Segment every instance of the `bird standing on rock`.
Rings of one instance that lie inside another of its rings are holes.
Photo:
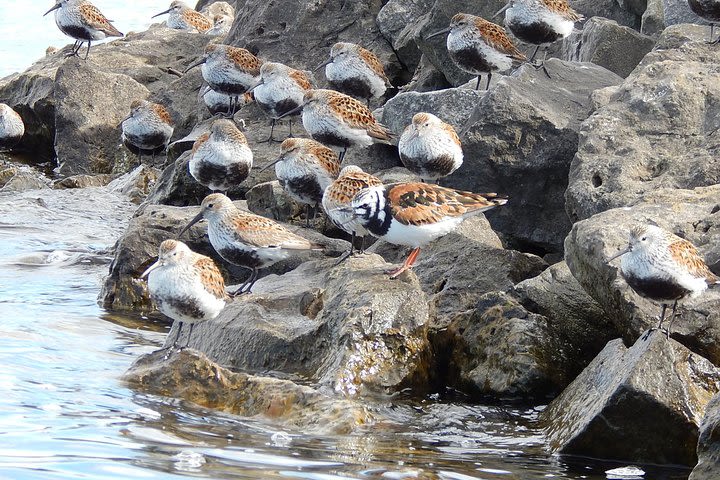
[[[237,186],[248,177],[253,163],[253,154],[244,135],[237,127],[233,121],[228,119],[218,119],[213,122],[209,132],[200,136],[194,143],[192,150],[192,154],[188,167],[191,174],[196,181],[214,191],[226,192],[231,188]]]
[[[207,17],[201,13],[191,8],[182,1],[174,0],[168,9],[153,16],[153,18],[166,14],[170,14],[166,23],[169,28],[204,33],[213,27],[213,22]]]
[[[130,115],[121,122],[122,131],[121,140],[128,149],[137,154],[140,160],[143,152],[149,152],[153,155],[166,150],[174,131],[174,123],[169,112],[163,105],[144,100],[132,101]]]
[[[180,324],[172,348],[177,344],[183,324],[189,324],[188,343],[195,323],[211,320],[218,316],[225,306],[228,299],[225,289],[224,280],[218,268],[212,259],[194,252],[185,244],[176,240],[164,240],[159,247],[158,260],[142,274],[141,278],[147,277],[148,290],[159,311]]]
[[[424,181],[431,181],[436,182],[438,178],[450,175],[463,164],[463,153],[460,140],[454,128],[428,112],[421,112],[414,115],[411,123],[403,132],[399,140],[398,149],[400,158],[404,166],[413,173],[418,175]]]
[[[353,97],[365,99],[368,105],[371,99],[376,99],[383,96],[390,84],[383,67],[377,56],[370,51],[356,44],[344,42],[340,42],[333,45],[330,54],[330,59],[319,66],[316,70],[324,66],[327,80],[332,88]]]
[[[621,256],[621,274],[630,287],[641,296],[661,304],[662,308],[659,323],[656,329],[661,329],[668,305],[672,302],[672,314],[666,334],[669,337],[676,314],[678,301],[688,297],[697,297],[707,289],[709,284],[718,284],[718,279],[709,269],[692,243],[654,225],[643,225],[631,228],[628,247],[608,259],[608,263]]]
[[[428,36],[426,40],[449,32],[446,43],[449,56],[460,69],[470,74],[478,76],[476,90],[479,89],[482,74],[487,72],[488,76],[486,87],[488,90],[493,71],[504,71],[511,68],[513,61],[525,61],[526,57],[518,50],[506,34],[504,28],[479,17],[470,14],[458,13],[452,19],[449,27]]]
[[[92,41],[102,40],[109,37],[122,37],[123,33],[117,30],[103,14],[88,0],[56,0],[55,5],[43,15],[54,11],[55,21],[59,29],[66,35],[75,39],[75,43],[68,56],[79,56],[79,50],[86,41],[88,45],[85,58],[88,57]]]
[[[717,40],[713,40],[714,34],[714,26],[718,23],[720,23],[720,0],[688,0],[688,3],[692,11],[697,15],[706,20],[710,23],[710,37],[708,43],[713,44],[720,43],[720,36]]]
[[[270,266],[298,252],[323,249],[323,247],[315,244],[304,238],[291,232],[280,224],[270,219],[240,210],[224,194],[216,193],[207,196],[202,202],[200,213],[189,222],[178,235],[179,237],[192,226],[203,219],[208,220],[208,237],[213,247],[223,259],[232,264],[251,269],[252,273],[249,279],[231,295],[237,295],[250,292],[258,277],[259,269]]]

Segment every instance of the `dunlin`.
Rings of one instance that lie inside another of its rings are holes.
[[[192,156],[188,165],[190,173],[196,181],[214,191],[224,192],[238,185],[248,177],[253,161],[253,154],[244,135],[237,127],[233,121],[228,119],[218,119],[212,123],[210,132],[199,137],[195,142],[192,149]]]
[[[273,141],[273,132],[277,120],[291,110],[295,110],[303,103],[304,93],[313,88],[311,79],[307,72],[294,69],[283,64],[272,62],[265,62],[260,69],[260,81],[252,90],[255,100],[260,108],[272,119],[270,136],[266,141]],[[292,137],[292,130],[290,125],[290,134]]]
[[[507,199],[492,193],[481,194],[455,190],[425,183],[413,182],[371,187],[360,191],[352,200],[352,214],[373,235],[393,244],[414,247],[402,266],[389,272],[391,278],[395,278],[412,267],[418,256],[421,248],[436,239],[449,233],[459,226],[464,219],[481,213],[506,203]]]
[[[234,18],[224,15],[215,15],[212,19],[213,27],[204,32],[208,35],[217,36],[224,35],[228,34],[232,25]]]
[[[75,39],[75,43],[69,56],[79,56],[79,50],[86,41],[88,45],[85,58],[88,57],[92,41],[102,40],[108,37],[119,37],[123,36],[97,8],[89,0],[56,0],[55,5],[43,15],[55,11],[55,21],[59,29],[66,35]]]
[[[697,15],[706,20],[710,23],[710,34],[709,43],[713,44],[720,43],[720,38],[713,40],[714,34],[714,28],[715,24],[720,23],[720,0],[688,0],[688,3],[692,11]]]
[[[306,92],[301,106],[283,115],[284,117],[302,109],[302,119],[305,130],[309,133],[312,138],[327,145],[343,148],[339,160],[343,160],[348,148],[356,146],[366,147],[376,143],[382,143],[389,144],[393,136],[389,129],[378,122],[368,107],[361,102],[347,95],[332,90],[317,89]]]
[[[122,133],[121,138],[126,147],[141,157],[142,153],[149,153],[153,155],[166,150],[174,131],[174,122],[169,112],[163,105],[142,100],[132,102],[130,115],[121,123]]]
[[[704,292],[710,284],[718,283],[718,279],[709,269],[692,243],[654,225],[642,225],[631,229],[627,247],[609,259],[608,263],[621,256],[621,274],[630,287],[639,295],[662,305],[660,321],[656,329],[661,329],[668,305],[672,302],[672,313],[670,323],[666,332],[668,338],[675,318],[678,301],[690,297],[696,297]]]
[[[440,178],[451,174],[461,166],[463,161],[463,154],[460,140],[454,128],[430,113],[421,112],[414,115],[411,123],[403,132],[400,138],[398,146],[400,159],[407,169],[420,176],[423,181],[429,180],[434,181]]]
[[[385,93],[390,84],[383,67],[377,56],[370,51],[356,44],[340,42],[333,45],[330,54],[330,59],[322,64],[318,68],[325,66],[326,77],[331,87],[336,90],[357,98],[365,99],[369,105],[370,100],[382,97]]]
[[[276,176],[286,192],[294,199],[299,202],[307,205],[307,224],[309,225],[311,206],[316,211],[326,189],[338,176],[340,168],[340,160],[334,151],[318,142],[310,139],[296,138],[288,138],[281,143],[281,156],[265,168],[275,165]]]
[[[206,47],[204,56],[187,67],[186,72],[198,65],[202,65],[201,70],[204,79],[213,90],[231,97],[231,107],[228,114],[233,115],[240,101],[241,96],[258,83],[262,62],[248,50],[221,44],[211,44]]]
[[[232,5],[225,1],[214,1],[201,9],[201,13],[205,14],[208,18],[212,18],[216,15],[220,15],[235,18],[235,9]]]
[[[252,275],[233,295],[250,292],[258,277],[259,269],[270,266],[299,252],[323,249],[307,240],[293,233],[280,224],[270,219],[239,210],[228,197],[219,193],[208,195],[202,202],[200,213],[180,232],[180,236],[194,224],[203,219],[208,220],[208,236],[213,247],[223,259],[232,264],[252,269]]]
[[[579,14],[568,4],[567,0],[510,0],[505,7],[498,12],[495,16],[505,12],[505,24],[516,38],[522,41],[537,46],[529,62],[534,60],[540,47],[545,46],[567,37],[572,33],[575,23],[584,20],[583,16]]]
[[[225,114],[231,108],[231,98],[229,95],[216,92],[207,85],[205,85],[201,91],[200,95],[209,112],[213,115]],[[252,93],[246,93],[238,98],[238,106],[244,106],[255,101]]]
[[[189,324],[188,343],[195,323],[212,320],[222,311],[228,298],[225,292],[224,280],[218,268],[212,259],[194,252],[185,244],[176,240],[166,240],[161,243],[157,261],[142,274],[141,278],[148,277],[147,282],[151,298],[155,303],[159,311],[175,321],[180,322],[173,346],[178,342],[183,324]]]
[[[360,167],[350,165],[343,168],[340,172],[337,179],[325,189],[322,199],[322,205],[329,219],[339,228],[352,235],[350,252],[341,257],[340,262],[352,255],[354,251],[355,237],[363,238],[369,233],[365,228],[360,220],[354,217],[352,209],[352,201],[356,194],[366,188],[382,186],[382,181],[378,178],[363,171]],[[360,251],[365,249],[362,240]]]
[[[23,121],[19,114],[8,105],[0,102],[0,150],[3,150],[13,148],[20,140],[24,134],[25,130],[24,122]]]
[[[209,18],[193,9],[183,2],[178,0],[174,0],[168,9],[153,16],[153,18],[166,14],[170,14],[166,23],[169,28],[182,30],[195,31],[203,33],[212,28],[213,24]]]
[[[446,43],[449,56],[460,69],[473,75],[478,75],[476,89],[479,88],[482,73],[488,73],[486,90],[489,86],[493,71],[504,71],[510,69],[514,61],[525,61],[526,57],[518,50],[506,34],[504,28],[482,18],[468,14],[458,13],[452,18],[450,26],[446,29],[430,34],[427,39],[450,32]]]

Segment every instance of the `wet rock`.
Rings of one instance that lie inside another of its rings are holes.
[[[162,173],[157,169],[143,165],[140,165],[131,172],[117,178],[109,183],[110,190],[127,196],[132,203],[139,204],[144,201]]]
[[[189,341],[191,347],[203,352],[215,361],[234,369],[248,371],[270,371],[290,376],[300,376],[330,387],[339,392],[351,395],[365,391],[395,391],[410,385],[421,391],[427,382],[429,364],[427,335],[428,307],[417,280],[411,277],[405,281],[392,281],[382,272],[390,266],[375,254],[349,258],[337,267],[334,260],[314,261],[305,263],[293,271],[280,276],[272,275],[258,280],[252,294],[235,298],[214,321],[196,325]],[[188,341],[184,331],[180,341]]]
[[[620,208],[607,211],[575,224],[565,243],[565,258],[572,273],[588,294],[598,302],[628,343],[632,344],[647,328],[656,326],[660,309],[658,305],[636,295],[621,278],[619,271],[619,260],[607,265],[606,260],[626,246],[630,229],[635,225],[652,222],[693,242],[698,248],[701,255],[707,258],[709,266],[718,273],[720,253],[720,185],[692,190],[660,190],[647,195],[637,204],[630,208]],[[711,288],[699,297],[682,301],[679,307],[680,316],[673,325],[672,338],[720,366],[720,289]]]
[[[159,245],[163,240],[176,237],[179,232],[199,211],[199,207],[191,207],[183,208],[145,203],[130,221],[127,229],[115,246],[115,254],[98,300],[105,308],[118,311],[148,312],[153,309],[148,294],[145,282],[138,279],[140,275],[155,259]],[[313,242],[324,246],[326,250],[293,256],[266,269],[260,274],[283,273],[295,268],[303,262],[328,256],[337,257],[350,248],[346,241],[326,238],[313,230],[290,226],[289,229]],[[211,246],[207,237],[207,227],[203,222],[194,226],[181,238],[193,250],[213,258],[224,272],[227,282],[239,283],[244,280],[250,272],[240,267],[230,266],[219,257]],[[247,211],[246,202],[236,202],[237,207]]]
[[[642,17],[641,31],[645,34],[650,35],[660,34],[666,27],[679,24],[692,23],[704,23],[706,22],[692,12],[686,0],[647,0],[647,7]]]
[[[565,193],[570,164],[577,149],[580,125],[589,116],[592,106],[591,95],[594,90],[621,83],[620,77],[601,67],[588,63],[570,63],[549,58],[545,64],[552,78],[548,78],[544,71],[525,65],[511,77],[506,77],[480,99],[475,111],[460,134],[465,158],[463,165],[455,174],[445,179],[443,184],[454,188],[479,192],[496,192],[509,196],[509,202],[501,208],[488,212],[488,217],[494,229],[510,237],[513,247],[536,252],[561,252],[563,240],[572,225],[565,212]]]
[[[643,463],[694,465],[697,460],[696,451],[699,426],[710,398],[720,389],[720,371],[705,359],[691,352],[675,341],[666,339],[662,332],[655,332],[646,340],[639,340],[630,348],[625,347],[621,339],[613,340],[567,389],[547,407],[541,416],[552,450],[560,453]]]
[[[693,470],[688,480],[702,480],[719,477],[720,475],[720,439],[718,436],[720,421],[720,395],[715,395],[707,405],[705,413],[700,429],[700,433],[697,451],[698,457],[698,463]]]
[[[111,181],[111,175],[107,174],[103,174],[101,175],[76,175],[65,178],[53,184],[53,188],[60,189],[86,188],[87,187],[98,187],[106,185]]]
[[[585,62],[591,62],[607,69],[622,77],[627,77],[653,47],[655,43],[654,38],[642,34],[626,26],[622,26],[614,21],[598,17],[592,17],[586,22],[582,31],[574,34],[563,42],[564,58],[574,61]]]
[[[720,73],[720,50],[704,43],[707,33],[705,27],[681,25],[668,28],[662,35],[657,44],[611,98],[610,103],[597,110],[582,126],[577,154],[572,162],[566,196],[568,214],[573,221],[581,220],[608,209],[636,204],[645,193],[664,188],[692,188],[720,183],[720,169],[717,164],[720,145],[717,141],[719,122],[716,105],[720,98],[720,82],[715,81]]]
[[[334,398],[322,394],[310,387],[298,385],[290,381],[230,371],[213,362],[201,353],[190,350],[176,351],[165,360],[166,351],[159,351],[139,358],[124,376],[124,380],[136,387],[153,394],[181,398],[202,406],[219,410],[244,417],[260,416],[281,422],[291,428],[300,429],[305,433],[326,434],[349,434],[375,423],[376,417],[363,406],[350,400]]]
[[[24,168],[11,168],[0,169],[0,192],[6,193],[11,192],[17,193],[32,190],[44,189],[49,188],[49,181],[41,174],[30,169]]]

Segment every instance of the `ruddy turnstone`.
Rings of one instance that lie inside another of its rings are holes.
[[[183,2],[178,0],[174,0],[168,9],[153,16],[153,18],[166,14],[170,14],[166,23],[169,28],[190,31],[195,31],[203,33],[212,28],[213,24],[209,18],[193,9]]]
[[[714,34],[714,28],[715,24],[720,23],[720,0],[688,0],[688,3],[692,11],[697,15],[706,20],[710,23],[710,37],[708,43],[715,44],[720,43],[720,38],[713,40]]]
[[[123,37],[122,33],[116,29],[104,15],[88,0],[56,0],[55,5],[43,15],[55,11],[55,21],[59,29],[66,35],[76,39],[69,56],[79,56],[79,50],[86,41],[88,45],[85,58],[88,57],[92,41],[102,40],[109,37]]]
[[[24,134],[25,129],[23,121],[19,114],[8,105],[4,103],[0,103],[0,150],[4,150],[12,148],[19,142]]]
[[[422,112],[414,115],[411,124],[403,131],[398,144],[399,155],[402,162],[407,169],[416,174],[424,181],[437,181],[437,179],[451,174],[461,166],[463,161],[463,153],[460,140],[454,128],[430,113]]]
[[[155,154],[166,150],[174,131],[174,122],[169,112],[163,105],[143,100],[132,101],[130,114],[121,124],[122,132],[121,139],[125,146],[140,158],[143,153]]]
[[[356,44],[344,42],[340,42],[333,45],[330,52],[330,58],[316,69],[325,66],[326,78],[332,88],[353,97],[365,99],[369,105],[371,99],[376,99],[383,96],[390,84],[383,67],[376,55],[370,51]]]

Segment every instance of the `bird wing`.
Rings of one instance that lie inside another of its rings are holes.
[[[205,32],[214,26],[213,22],[211,20],[201,13],[191,9],[182,12],[185,17],[185,21],[200,32],[203,33]]]
[[[260,67],[262,66],[262,62],[257,57],[247,50],[243,48],[233,47],[228,47],[228,57],[230,58],[237,68],[246,72],[251,75],[256,76],[260,74]]]
[[[392,207],[392,214],[397,221],[406,225],[420,226],[436,223],[447,217],[461,217],[471,213],[479,213],[503,204],[508,201],[494,193],[475,194],[471,192],[459,191],[434,185],[417,182],[388,185],[387,195]]]
[[[705,278],[708,283],[714,283],[719,280],[710,270],[707,266],[694,245],[686,239],[678,238],[679,239],[670,244],[669,249],[673,260],[681,267],[687,270],[693,277],[700,278]]]
[[[456,130],[449,124],[442,122],[441,127],[450,137],[454,143],[455,143],[459,146],[461,146],[461,142],[459,137],[457,134]]]
[[[517,49],[506,33],[505,29],[501,26],[485,20],[481,18],[477,18],[475,21],[476,26],[481,33],[485,42],[493,48],[502,53],[510,56],[518,60],[526,60],[525,55]]]
[[[325,170],[333,177],[337,177],[340,170],[340,163],[338,155],[331,149],[321,144],[310,146],[310,152],[315,156],[322,167]]]
[[[170,125],[174,125],[174,122],[167,108],[160,104],[153,104],[151,108],[162,121]]]
[[[240,212],[240,214],[235,216],[232,220],[233,230],[236,240],[247,245],[263,248],[279,248],[293,250],[309,250],[317,247],[310,242],[310,241],[300,236],[293,233],[280,224],[270,219],[255,215]]]
[[[389,83],[382,64],[376,55],[370,51],[361,47],[359,49],[359,55],[362,60],[380,77],[386,82],[384,83]]]
[[[203,134],[197,138],[193,145],[191,153],[195,154],[200,147],[209,139],[210,135],[210,133],[205,133]]]
[[[309,90],[313,88],[311,80],[309,76],[306,72],[299,70],[290,70],[289,76],[298,86],[304,90]]]
[[[392,132],[386,127],[378,122],[368,107],[360,101],[346,95],[337,94],[331,97],[328,102],[329,108],[335,112],[349,126],[353,128],[366,130],[367,134],[372,137],[385,142],[390,142],[393,136]]]
[[[336,205],[349,205],[357,193],[362,189],[382,185],[382,181],[378,178],[370,174],[363,172],[353,172],[344,175],[336,181],[330,186],[328,194],[332,202]]]
[[[214,261],[210,258],[199,254],[194,264],[200,274],[201,282],[207,291],[217,298],[222,299],[226,298],[224,278]]]
[[[551,11],[561,16],[567,20],[575,22],[582,21],[584,18],[584,16],[578,13],[568,4],[567,0],[541,0],[542,3]]]
[[[110,36],[117,36],[122,38],[123,34],[115,28],[105,16],[95,6],[88,2],[79,5],[82,21],[92,28],[99,30]]]

